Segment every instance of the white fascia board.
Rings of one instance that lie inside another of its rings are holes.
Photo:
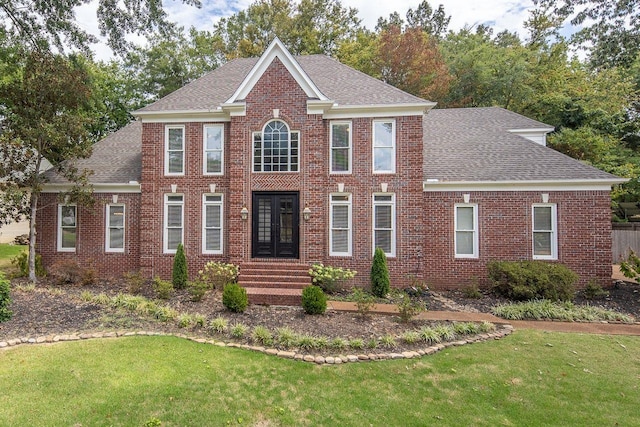
[[[161,123],[184,122],[226,122],[230,121],[230,116],[228,112],[221,108],[205,110],[178,110],[156,111],[139,111],[132,113],[136,118],[140,119],[142,123]]]
[[[424,102],[422,103],[395,104],[349,105],[345,106],[341,105],[334,105],[322,115],[324,119],[343,119],[367,117],[418,116],[422,116],[437,104],[434,102]]]
[[[510,129],[508,130],[509,132],[518,134],[523,133],[537,133],[541,132],[546,134],[554,131],[556,129],[553,127],[546,127],[542,128],[530,128],[514,129]]]
[[[141,193],[141,184],[135,181],[128,183],[96,183],[92,184],[94,193]],[[70,184],[55,183],[57,184],[44,184],[43,186],[42,193],[58,193],[67,191],[74,185]]]
[[[280,40],[276,37],[271,43],[248,74],[232,96],[224,104],[232,104],[239,100],[244,100],[263,74],[268,68],[277,56],[308,97],[323,100],[327,99],[309,77]]]
[[[530,181],[440,181],[436,179],[427,179],[423,184],[423,192],[457,192],[474,191],[478,192],[495,191],[581,191],[589,190],[594,191],[610,191],[613,185],[625,183],[629,179],[618,178],[616,179],[590,180],[569,180],[547,181],[540,180]]]

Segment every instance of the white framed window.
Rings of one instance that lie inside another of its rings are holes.
[[[124,252],[125,232],[125,204],[106,204],[106,227],[105,250],[107,252]]]
[[[205,254],[223,254],[223,194],[203,194],[202,233],[202,252]]]
[[[254,172],[298,172],[299,168],[299,131],[289,131],[289,126],[281,120],[272,120],[266,124],[262,132],[253,132],[254,161]]]
[[[390,120],[373,120],[373,173],[395,173],[396,163],[396,137],[395,120]]]
[[[391,257],[395,256],[396,242],[395,194],[382,193],[380,194],[374,194],[373,205],[373,251],[378,247],[382,249],[386,255]]]
[[[184,195],[173,194],[165,194],[164,207],[164,222],[163,249],[164,253],[176,253],[178,245],[183,242],[184,230]]]
[[[330,139],[331,143],[330,154],[330,172],[334,174],[351,174],[352,154],[352,140],[351,121],[336,121],[330,123]]]
[[[455,211],[454,225],[455,231],[455,258],[478,258],[478,209],[476,204],[455,204]]]
[[[223,175],[224,171],[224,125],[205,125],[203,128],[203,173],[206,175]]]
[[[73,204],[63,204],[58,206],[58,217],[57,250],[60,252],[76,252],[77,236],[77,206]]]
[[[557,208],[555,204],[534,204],[532,207],[532,229],[533,259],[547,259],[554,260],[558,258],[557,249]]]
[[[352,252],[352,215],[351,194],[330,194],[330,256],[350,256]]]
[[[181,125],[169,125],[165,127],[165,175],[184,175],[185,141],[185,128]]]

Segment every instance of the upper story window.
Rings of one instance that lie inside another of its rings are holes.
[[[163,249],[164,253],[175,253],[179,244],[183,242],[184,226],[184,196],[176,194],[166,194],[164,202],[164,225],[163,240],[164,244]]]
[[[105,241],[106,243],[105,248],[106,252],[124,252],[125,220],[125,208],[124,204],[108,204],[106,207],[107,212],[106,219],[106,237]]]
[[[256,132],[253,134],[254,154],[254,172],[297,172],[299,161],[299,132],[295,131],[290,131],[288,125],[280,120],[273,120],[266,124],[262,132]]]
[[[478,220],[477,205],[473,204],[455,204],[455,258],[478,258]]]
[[[184,126],[171,125],[165,127],[165,175],[184,175],[185,134],[185,130]]]
[[[77,205],[58,205],[58,245],[57,249],[61,252],[76,252],[77,224]]]
[[[224,170],[224,125],[205,125],[203,129],[203,147],[204,153],[203,157],[204,161],[203,168],[203,173],[206,175],[222,175]]]
[[[395,194],[383,193],[385,194],[375,194],[373,202],[373,251],[377,248],[381,248],[387,256],[395,256],[396,231],[395,222]]]
[[[533,228],[532,232],[533,248],[533,259],[557,259],[557,212],[555,204],[535,204],[532,208],[532,220]]]
[[[395,173],[396,156],[395,152],[396,148],[396,141],[395,120],[373,120],[373,173]]]
[[[351,149],[352,142],[351,133],[351,122],[331,122],[330,132],[331,146],[331,160],[331,173],[342,174],[351,173],[351,158],[352,154]]]

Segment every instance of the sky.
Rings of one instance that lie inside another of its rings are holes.
[[[533,7],[532,0],[436,0],[428,2],[435,10],[441,3],[447,15],[451,17],[449,29],[456,30],[469,26],[484,24],[494,28],[494,34],[503,30],[516,31],[522,38],[526,35],[522,25],[528,16],[528,10]],[[202,0],[202,9],[184,5],[180,0],[162,0],[170,20],[188,28],[192,26],[199,30],[209,30],[220,18],[229,16],[248,7],[255,0]],[[379,17],[388,17],[390,13],[396,11],[404,18],[409,8],[416,9],[422,0],[340,0],[343,6],[356,8],[364,26],[373,29]],[[98,34],[95,12],[97,1],[76,9],[76,20],[84,28],[94,34]],[[102,44],[93,48],[98,59],[107,59],[111,52]]]

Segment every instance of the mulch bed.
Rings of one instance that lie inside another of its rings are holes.
[[[125,282],[103,281],[84,287],[60,287],[43,280],[33,289],[26,288],[26,280],[14,279],[12,283],[12,319],[0,324],[0,341],[18,338],[25,338],[59,334],[105,331],[150,331],[207,336],[209,332],[204,328],[187,329],[179,328],[176,322],[160,322],[131,312],[102,305],[85,302],[79,297],[84,290],[96,294],[105,293],[111,296],[128,291]],[[186,291],[178,290],[167,303],[182,313],[201,314],[206,316],[208,321],[217,317],[226,317],[231,325],[241,322],[249,327],[260,325],[273,331],[286,326],[299,333],[330,338],[339,337],[347,339],[360,338],[364,340],[390,335],[399,336],[405,331],[417,329],[430,323],[426,321],[399,322],[397,316],[373,315],[363,318],[355,313],[329,311],[321,316],[305,315],[301,308],[281,307],[250,306],[245,313],[238,314],[227,311],[222,305],[220,292],[208,292],[201,302],[193,302]],[[470,311],[489,312],[493,306],[507,301],[485,291],[480,299],[466,298],[461,291],[429,292],[422,294],[430,310]],[[622,312],[640,319],[640,285],[618,281],[605,298],[587,301],[580,293],[576,299],[577,304],[587,303]],[[149,298],[155,297],[151,285],[146,284],[140,294]],[[410,349],[410,345],[401,347],[398,339],[399,346],[396,350]]]

